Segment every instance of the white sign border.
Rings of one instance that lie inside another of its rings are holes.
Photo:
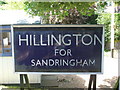
[[[91,74],[103,74],[104,72],[104,34],[105,30],[104,25],[68,25],[70,24],[66,25],[60,25],[57,24],[55,25],[56,24],[52,25],[53,24],[47,25],[41,25],[43,24],[39,25],[29,24],[25,24],[24,25],[22,24],[17,25],[19,24],[13,24],[15,25],[11,25],[12,37],[12,54],[14,62],[14,73],[19,74],[84,74],[84,75],[88,74],[86,75]],[[101,66],[101,72],[16,72],[15,69],[15,65],[14,50],[14,36],[13,27],[103,27],[102,42],[103,42],[102,45],[102,58],[101,63],[102,61]]]

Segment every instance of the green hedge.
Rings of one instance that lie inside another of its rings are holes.
[[[115,40],[120,40],[120,14],[116,13],[118,14],[115,14]]]
[[[102,13],[104,14],[99,14],[97,19],[97,23],[100,24],[104,24],[105,26],[105,43],[110,42],[110,38],[111,30],[110,31],[111,25],[111,14],[109,13]],[[120,40],[120,14],[116,13],[114,14],[115,16],[115,23],[114,27],[115,33],[115,40]]]

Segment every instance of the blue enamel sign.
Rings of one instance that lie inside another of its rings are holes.
[[[99,25],[50,25],[13,25],[13,36],[14,52],[15,68],[15,72],[21,72],[26,73],[28,72],[55,73],[102,73],[103,53],[104,47],[103,49],[104,43],[104,35],[103,26]]]

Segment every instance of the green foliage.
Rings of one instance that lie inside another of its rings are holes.
[[[83,20],[78,19],[80,18],[87,15],[88,16],[89,16],[93,15],[95,10],[94,3],[95,2],[27,2],[23,3],[25,4],[25,11],[26,11],[33,16],[42,16],[44,20],[46,20],[45,22],[50,24],[50,23],[54,24],[56,23],[60,23],[65,24],[63,23],[69,24],[80,24],[81,21],[81,23],[86,19],[81,19]],[[77,20],[81,20],[77,22],[76,20]]]
[[[97,15],[99,13],[101,13],[99,14],[104,13],[105,7],[107,6],[107,2],[103,0],[103,1],[95,3],[97,4],[96,7],[97,10],[96,11]]]
[[[116,6],[120,5],[120,1],[116,2],[115,1]]]
[[[111,26],[111,14],[109,13],[102,13],[104,14],[99,14],[98,18],[97,19],[98,24],[104,24],[105,26],[105,41],[106,43],[110,41],[110,35],[111,33],[110,32],[111,28],[110,30]],[[120,40],[120,14],[117,13],[113,15],[115,15],[115,23],[114,27],[115,33],[115,38],[116,42],[118,40]]]
[[[4,2],[5,1],[0,1],[0,10],[4,9],[2,7],[2,6],[8,3]]]
[[[1,9],[6,10],[24,10],[24,2],[18,1],[14,2],[16,1],[6,1],[4,5],[2,5]]]
[[[2,1],[0,1],[0,5],[8,4],[6,2]]]
[[[97,24],[97,20],[96,20],[98,16],[99,15],[96,14],[89,16],[89,19],[87,19],[87,24]]]
[[[118,13],[116,13],[115,16],[115,28],[114,26],[115,30],[115,38],[116,42],[118,40],[120,40],[120,14]]]
[[[110,26],[111,18],[111,14],[107,13],[102,13],[104,14],[99,14],[98,18],[97,19],[98,24],[102,24],[105,25],[105,43],[106,43],[110,41]]]
[[[114,86],[114,90],[118,90],[119,88],[119,82],[120,78],[118,77],[117,81]]]
[[[92,2],[93,3],[81,2],[25,2],[26,7],[25,10],[29,12],[27,13],[33,14],[31,15],[36,15],[40,16],[43,15],[48,12],[48,14],[51,10],[53,16],[54,15],[61,15],[62,13],[63,16],[67,16],[68,14],[68,10],[71,9],[77,9],[81,14],[86,15],[86,14],[90,15],[92,11],[93,13],[94,9],[92,9],[92,7],[94,3]]]

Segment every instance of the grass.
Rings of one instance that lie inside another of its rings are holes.
[[[4,88],[9,90],[10,89],[14,89],[12,90],[19,89],[21,88],[19,84],[5,84],[0,86],[1,88],[0,89]],[[30,87],[31,85],[31,90],[49,90],[46,88],[52,88],[50,87],[43,87],[39,84],[31,84]],[[25,87],[25,90],[28,90],[27,86],[25,85],[24,89]]]

